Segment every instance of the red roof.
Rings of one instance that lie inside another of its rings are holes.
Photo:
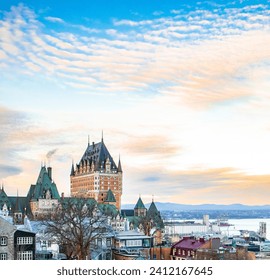
[[[173,245],[172,248],[179,249],[184,249],[195,250],[199,248],[207,242],[202,238],[198,239],[197,239],[189,237],[184,237],[184,238]]]

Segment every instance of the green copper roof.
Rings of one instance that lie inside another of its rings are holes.
[[[147,217],[153,221],[153,225],[158,228],[164,228],[164,224],[159,211],[158,210],[154,202],[153,200],[147,212]]]
[[[48,173],[48,171],[45,166],[42,166],[39,175],[37,179],[36,185],[31,185],[28,193],[27,198],[30,200],[37,200],[41,198],[45,198],[48,196],[53,199],[59,199],[60,197],[57,188],[56,184],[53,182]]]
[[[134,208],[135,209],[146,209],[146,208],[140,197],[139,198]]]
[[[26,197],[12,196],[10,196],[9,199],[11,203],[11,212],[13,213],[17,212],[24,213],[28,214],[31,213],[31,210],[28,202]]]
[[[118,212],[119,214],[117,207],[116,209],[115,205],[107,204],[98,204],[98,207],[101,212],[105,215],[111,216],[113,217],[117,216]]]
[[[110,188],[107,193],[107,195],[105,201],[106,202],[116,202],[115,196],[114,195],[112,191],[111,190]]]
[[[150,206],[148,210],[148,213],[151,214],[159,214],[159,212],[154,202],[152,201]]]
[[[0,189],[0,208],[1,210],[5,203],[8,208],[12,205],[11,204],[9,200],[9,199],[6,194],[3,187]]]

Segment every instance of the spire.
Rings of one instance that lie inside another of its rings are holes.
[[[103,129],[102,131],[102,135],[101,142],[103,143],[104,142],[103,139]]]
[[[19,206],[19,202],[18,189],[17,190],[17,194],[15,207],[15,211],[18,212],[20,211]]]
[[[74,176],[75,175],[74,164],[73,159],[72,162],[71,172],[70,176]]]
[[[120,160],[120,154],[119,156],[119,160],[118,165],[117,172],[121,172],[122,173],[121,161]]]
[[[88,148],[90,145],[90,136],[88,134]]]

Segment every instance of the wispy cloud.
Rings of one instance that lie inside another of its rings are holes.
[[[0,64],[4,78],[23,76],[23,81],[33,81],[37,76],[40,80],[52,82],[53,86],[64,90],[58,95],[53,97],[53,102],[37,108],[38,120],[22,111],[12,110],[7,107],[0,107],[1,163],[6,175],[18,173],[10,182],[15,185],[20,183],[19,171],[26,168],[33,169],[33,160],[45,160],[47,151],[58,150],[54,158],[59,164],[59,173],[66,181],[62,185],[69,186],[63,170],[69,170],[69,163],[63,163],[63,159],[67,160],[80,158],[83,141],[77,140],[90,130],[99,132],[101,127],[114,137],[110,146],[115,153],[121,152],[125,169],[127,187],[130,193],[146,192],[163,197],[163,201],[168,200],[197,202],[217,199],[227,201],[249,202],[257,187],[267,193],[268,175],[261,175],[268,165],[268,156],[264,155],[270,139],[262,131],[269,130],[269,95],[270,19],[269,6],[263,5],[224,9],[221,5],[212,9],[202,9],[203,5],[193,10],[172,10],[168,16],[164,12],[143,20],[115,19],[103,29],[92,28],[90,21],[85,24],[73,24],[61,18],[51,17],[42,18],[22,3],[1,14],[0,27]],[[255,170],[254,166],[260,169],[259,175],[249,174],[248,169]],[[15,169],[11,171],[6,161],[12,162]],[[34,93],[41,96],[43,92],[39,87]],[[242,198],[240,193],[245,190],[250,194]],[[258,200],[265,201],[265,197],[257,194]],[[89,99],[84,96],[95,97]]]
[[[176,172],[171,172],[167,170],[161,170],[150,167],[141,172],[139,168],[132,179],[136,184],[137,189],[130,189],[136,194],[141,189],[144,194],[149,197],[154,194],[157,200],[169,201],[179,203],[201,204],[203,202],[220,204],[219,203],[227,204],[234,203],[240,203],[252,205],[261,204],[269,204],[267,198],[270,194],[268,186],[270,182],[270,175],[253,175],[247,174],[236,169],[230,168],[200,169],[180,170]]]
[[[67,84],[80,87],[80,78],[85,78],[84,86],[96,84],[97,92],[101,89],[127,91],[140,91],[143,84],[150,92],[157,89],[157,93],[172,96],[179,96],[180,100],[192,104],[213,104],[222,101],[255,94],[250,91],[250,86],[242,82],[250,76],[249,67],[263,63],[269,56],[269,50],[265,46],[269,45],[270,39],[269,31],[267,27],[270,20],[270,16],[263,7],[250,7],[250,9],[229,9],[220,14],[208,11],[201,10],[185,15],[180,15],[140,21],[122,20],[114,20],[114,26],[119,29],[111,29],[104,31],[113,38],[107,39],[100,36],[86,38],[85,36],[68,33],[64,34],[52,33],[47,35],[41,24],[37,24],[37,19],[33,11],[25,6],[21,5],[8,12],[0,23],[2,37],[0,41],[1,51],[0,57],[3,63],[11,64],[19,70],[22,65],[31,71],[50,74],[57,77]],[[81,71],[80,77],[73,76],[72,82],[63,78],[63,74],[69,75]],[[48,21],[68,24],[59,18],[51,17],[45,17]],[[16,62],[18,56],[24,56],[24,62],[18,66]],[[120,30],[123,25],[132,27],[129,31]],[[89,27],[80,26],[80,30],[89,31]],[[15,33],[19,34],[20,41],[16,39]]]
[[[132,155],[134,154],[138,156],[142,156],[145,158],[151,156],[154,160],[159,159],[164,159],[167,157],[174,156],[177,154],[181,153],[181,151],[178,145],[175,145],[171,144],[169,138],[168,138],[163,135],[159,135],[143,136],[138,137],[132,137],[129,142],[124,143],[122,147],[124,151],[128,154]]]
[[[61,18],[48,16],[49,17],[45,17],[45,20],[56,23],[62,23],[66,22],[62,19]]]

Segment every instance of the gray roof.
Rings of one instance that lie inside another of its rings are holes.
[[[118,170],[118,168],[108,150],[102,139],[102,141],[98,143],[92,143],[92,145],[88,144],[88,145],[80,161],[79,165],[84,165],[89,164],[90,166],[93,162],[95,166],[95,170],[100,170],[105,169],[106,160],[109,159],[111,163],[111,170],[119,171]],[[119,160],[120,165],[120,169],[122,173],[122,171],[121,164]]]

